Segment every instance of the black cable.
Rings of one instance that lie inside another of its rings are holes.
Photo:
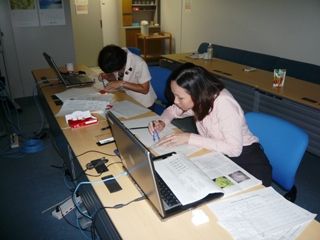
[[[71,160],[77,157],[79,157],[83,155],[91,152],[100,153],[107,156],[118,156],[114,154],[110,154],[103,152],[95,150],[90,150],[88,151],[87,151],[76,156],[71,159]]]
[[[94,225],[95,216],[97,215],[100,210],[107,209],[118,209],[126,206],[134,202],[136,202],[146,199],[146,196],[143,196],[139,197],[128,202],[124,204],[117,204],[113,206],[104,206],[95,211],[91,217],[92,221],[92,225]]]
[[[97,174],[99,175],[94,175],[86,173],[87,176],[96,177],[97,177],[101,176],[103,172],[99,173]],[[112,165],[115,164],[120,164],[118,163],[122,164],[122,162],[116,162],[112,163],[106,166],[107,168]],[[85,171],[88,170],[87,168]]]
[[[52,145],[62,160],[63,160],[63,158],[59,150],[56,145],[56,142],[55,142],[53,137],[52,137],[50,133],[51,140],[52,144]]]

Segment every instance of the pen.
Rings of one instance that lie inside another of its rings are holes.
[[[103,128],[101,128],[102,131],[105,130],[109,129],[110,127],[111,126],[107,126]]]
[[[155,138],[157,135],[158,140],[160,140],[160,137],[158,132],[155,128],[153,134],[153,140],[155,143]],[[152,121],[153,125],[154,128],[155,126],[155,125],[154,121]]]
[[[102,83],[105,89],[106,86],[104,80],[104,78],[102,78]]]
[[[155,130],[156,135],[158,139],[159,141],[160,139],[160,138],[159,134],[157,130]]]
[[[148,128],[148,126],[144,126],[146,127],[137,127],[129,128],[129,130],[142,129]]]

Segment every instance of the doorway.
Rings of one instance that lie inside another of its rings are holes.
[[[79,10],[77,13],[77,7],[75,4],[75,0],[71,0],[70,3],[72,22],[74,41],[76,60],[76,64],[83,64],[89,67],[96,67],[98,55],[103,46],[103,39],[102,35],[101,16],[100,1],[88,1],[87,10],[83,14],[79,14]]]

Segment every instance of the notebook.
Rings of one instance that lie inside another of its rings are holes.
[[[125,168],[140,192],[142,192],[147,198],[154,211],[162,220],[172,216],[205,203],[222,196],[218,194],[211,194],[200,200],[187,205],[182,205],[171,190],[167,186],[157,173],[154,167],[154,161],[159,161],[174,154],[174,152],[155,157],[148,148],[139,141],[130,130],[126,128],[124,124],[111,112],[107,112],[106,117],[109,123],[116,145],[118,154]]]
[[[85,75],[86,74],[75,74],[71,75],[60,72],[55,63],[52,57],[51,57],[46,53],[44,52],[43,54],[50,67],[54,70],[57,75],[59,79],[67,88],[77,86],[92,85],[94,82],[94,80],[93,80]]]

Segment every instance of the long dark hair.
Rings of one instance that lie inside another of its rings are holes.
[[[224,88],[224,84],[216,77],[205,69],[199,66],[193,66],[188,63],[189,68],[184,67],[185,69],[180,72],[175,79],[171,79],[171,81],[176,81],[177,85],[183,88],[190,95],[192,100],[194,104],[193,111],[195,115],[195,120],[202,121],[212,110],[214,106],[214,102]]]

